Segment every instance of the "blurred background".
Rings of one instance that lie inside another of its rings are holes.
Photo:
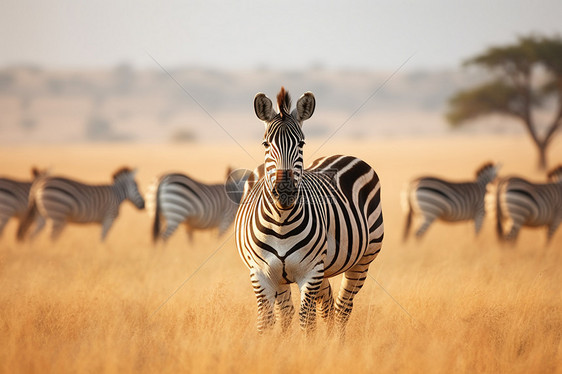
[[[259,90],[274,98],[282,84],[297,98],[305,91],[312,91],[317,99],[316,115],[306,125],[307,138],[326,139],[339,128],[337,139],[378,139],[401,137],[459,136],[474,133],[524,133],[524,126],[505,126],[507,118],[485,117],[473,124],[453,129],[445,120],[447,101],[455,92],[486,78],[486,71],[461,65],[464,61],[491,46],[513,43],[518,36],[531,34],[554,35],[560,32],[561,1],[547,0],[538,3],[525,0],[451,2],[442,0],[424,1],[380,1],[332,2],[287,0],[280,2],[169,1],[157,4],[149,1],[130,2],[122,0],[87,2],[64,0],[33,1],[4,0],[0,9],[0,145],[102,142],[208,142],[258,141],[264,129],[253,114],[253,97]]]

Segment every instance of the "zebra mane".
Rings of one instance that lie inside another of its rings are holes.
[[[557,181],[562,179],[562,165],[560,165],[548,172],[547,177],[549,181]]]
[[[131,168],[127,167],[123,167],[119,169],[113,174],[113,180],[117,179],[120,176],[127,173],[131,173],[133,171]]]
[[[282,119],[286,116],[290,115],[291,101],[290,95],[289,95],[288,91],[285,91],[284,87],[281,87],[281,89],[277,96],[277,101],[279,109],[279,113]]]
[[[476,175],[478,177],[484,173],[485,172],[489,170],[494,167],[494,164],[492,162],[488,162],[483,165],[477,170]]]

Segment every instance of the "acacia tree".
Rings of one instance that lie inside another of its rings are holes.
[[[475,65],[485,68],[491,73],[492,79],[476,87],[458,92],[450,98],[447,119],[454,126],[458,126],[483,115],[498,114],[518,119],[522,123],[539,152],[539,168],[543,169],[547,167],[546,151],[556,132],[562,125],[562,40],[560,36],[551,37],[533,36],[520,37],[516,43],[507,46],[491,47],[483,53],[466,61],[464,65]],[[544,133],[539,133],[532,111],[546,105],[554,111]]]

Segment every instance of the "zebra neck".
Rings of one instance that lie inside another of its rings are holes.
[[[111,186],[117,200],[120,203],[126,199],[127,198],[126,185],[122,183],[116,182]]]
[[[476,181],[476,185],[477,185],[485,190],[487,185],[487,184],[491,182],[488,178],[484,178],[480,179],[477,179]]]

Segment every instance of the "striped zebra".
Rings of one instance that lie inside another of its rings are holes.
[[[1,236],[6,225],[10,218],[14,217],[21,221],[24,217],[28,207],[28,198],[32,183],[35,180],[46,175],[46,171],[41,171],[35,168],[32,168],[33,181],[20,181],[7,178],[0,178],[0,236]],[[43,227],[46,221],[39,219],[36,223],[34,234],[38,233]]]
[[[485,215],[485,197],[488,184],[496,178],[500,166],[490,163],[486,163],[476,171],[476,180],[472,182],[456,183],[433,177],[421,177],[411,182],[404,194],[404,203],[407,213],[404,235],[405,240],[408,236],[414,215],[421,216],[423,220],[416,232],[416,237],[421,238],[433,222],[437,219],[448,222],[474,220],[476,234],[480,232]]]
[[[130,200],[138,209],[144,209],[144,198],[140,195],[135,178],[136,171],[128,168],[120,168],[113,176],[113,185],[90,185],[59,177],[47,177],[39,179],[31,188],[29,206],[26,216],[21,223],[17,234],[18,240],[23,240],[31,224],[39,214],[52,222],[51,240],[55,240],[59,237],[67,222],[78,223],[102,223],[101,241],[105,239],[108,232],[118,215],[120,204],[126,199]]]
[[[548,173],[548,183],[532,183],[522,178],[512,177],[502,179],[498,185],[496,192],[496,225],[498,237],[502,240],[515,241],[522,226],[532,227],[547,226],[547,242],[549,242],[556,231],[562,220],[562,164]],[[504,234],[504,224],[506,229],[507,234]]]
[[[358,158],[338,155],[318,159],[308,168],[303,170],[304,135],[301,129],[303,122],[311,117],[315,108],[315,97],[308,91],[298,100],[295,111],[291,112],[291,98],[282,87],[277,97],[279,113],[273,110],[271,100],[262,93],[257,94],[254,101],[255,114],[265,123],[265,163],[254,171],[245,185],[244,194],[235,221],[236,242],[240,256],[250,271],[251,282],[257,299],[258,309],[257,327],[260,332],[271,328],[279,318],[283,332],[288,328],[294,312],[290,284],[296,283],[300,291],[299,323],[303,330],[310,331],[316,328],[316,308],[332,327],[334,321],[342,334],[351,312],[354,298],[365,282],[369,265],[381,250],[384,230],[380,198],[380,184],[378,176],[370,166]],[[328,278],[344,273],[335,306]]]
[[[218,228],[219,237],[230,227],[234,219],[241,197],[241,192],[246,176],[241,173],[232,173],[232,169],[228,168],[225,183],[213,184],[201,183],[186,175],[177,173],[165,174],[158,178],[149,188],[147,195],[147,203],[149,212],[154,214],[152,236],[155,243],[160,239],[167,240],[175,231],[180,224],[185,224],[189,239],[192,240],[192,234],[194,230],[202,230]],[[238,188],[239,193],[235,193]]]

